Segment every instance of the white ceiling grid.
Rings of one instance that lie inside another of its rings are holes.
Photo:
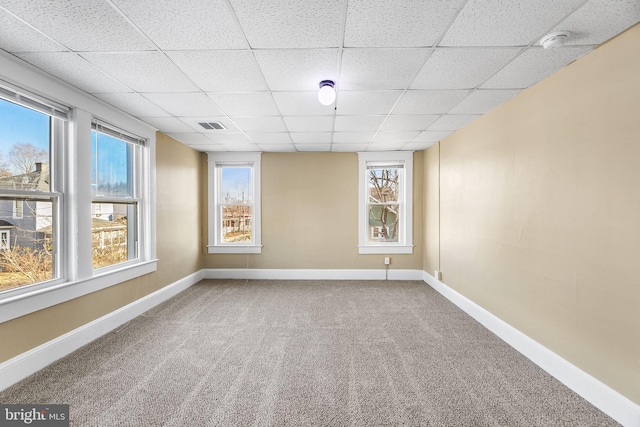
[[[265,151],[270,152],[315,151],[421,150],[437,142],[640,21],[640,1],[636,0],[387,0],[71,0],[64,1],[0,0],[0,48],[136,117],[185,144],[201,151]],[[536,42],[549,31],[567,30],[574,33],[564,47],[544,51]],[[337,97],[335,105],[323,106],[317,101],[318,82],[327,79],[336,81]],[[199,122],[221,122],[225,130],[205,130]]]

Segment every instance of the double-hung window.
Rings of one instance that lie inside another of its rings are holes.
[[[368,152],[359,154],[359,254],[400,254],[413,252],[412,235],[412,170],[413,152]]]
[[[260,212],[260,153],[208,153],[208,171],[209,177],[208,200],[208,229],[208,253],[261,253]]]
[[[67,125],[68,109],[35,95],[19,92],[8,86],[0,86],[0,291],[56,280],[61,277],[60,249],[61,215],[63,206],[62,179],[59,166]]]
[[[113,126],[95,120],[92,124],[91,142],[92,180],[91,184],[92,200],[91,217],[92,239],[92,264],[94,269],[121,263],[138,258],[140,193],[138,174],[141,169],[142,151],[146,141],[142,138],[135,136]]]

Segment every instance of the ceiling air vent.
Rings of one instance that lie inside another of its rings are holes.
[[[218,122],[200,122],[199,125],[208,130],[225,130],[226,128],[224,125]]]

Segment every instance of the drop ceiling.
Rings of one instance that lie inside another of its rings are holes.
[[[0,48],[36,67],[136,117],[198,151],[364,151],[425,149],[640,21],[640,0],[267,0],[0,0]],[[570,30],[573,36],[560,48],[545,51],[537,42],[548,32]],[[323,106],[317,100],[318,83],[327,79],[336,81],[337,97],[335,105]],[[198,123],[221,123],[225,129],[207,130]]]

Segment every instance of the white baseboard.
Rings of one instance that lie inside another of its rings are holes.
[[[30,350],[0,364],[0,391],[7,388],[94,340],[161,303],[174,296],[203,279],[203,272],[200,270],[134,302]]]
[[[629,427],[640,427],[640,406],[569,362],[467,298],[427,273],[423,271],[423,280],[433,288],[476,320],[503,340],[561,382],[622,425]]]
[[[387,278],[387,270],[383,269],[204,269],[204,279],[243,279],[266,280],[386,280],[423,280],[422,274],[422,270],[396,269],[389,269]]]

